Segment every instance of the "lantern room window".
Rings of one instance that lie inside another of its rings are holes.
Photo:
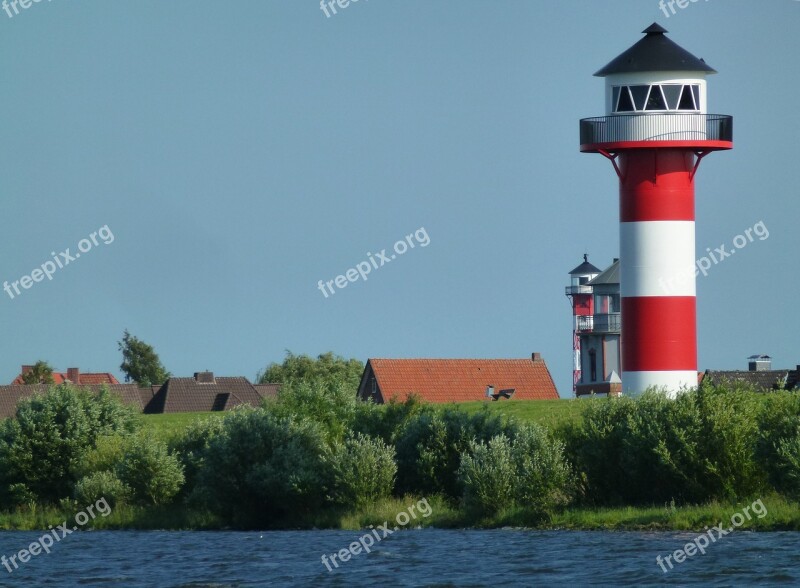
[[[612,86],[612,96],[613,112],[621,113],[634,112],[653,112],[686,111],[696,112],[700,110],[700,89],[698,84],[655,84],[651,85]]]

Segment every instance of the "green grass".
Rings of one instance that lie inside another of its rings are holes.
[[[462,521],[461,514],[440,497],[436,496],[424,502],[418,497],[407,496],[402,498],[387,498],[340,515],[333,523],[334,528],[346,530],[356,530],[384,524],[385,521],[394,522],[401,511],[417,515],[406,526],[407,528],[424,527],[451,528],[458,527]]]
[[[146,507],[117,505],[105,518],[100,511],[95,510],[95,517],[79,528],[83,530],[93,529],[100,530],[215,530],[223,527],[213,514],[189,509],[179,504],[163,507]],[[0,513],[0,530],[11,530],[20,531],[43,530],[66,521],[72,525],[78,510],[53,506],[43,507],[38,506],[33,508],[20,508],[15,511]]]
[[[555,428],[561,425],[579,421],[585,401],[563,399],[561,400],[526,401],[509,401],[487,402],[482,401],[461,403],[456,404],[467,412],[472,413],[485,409],[493,413],[515,418],[524,422],[533,422]],[[226,413],[214,412],[197,412],[195,413],[176,413],[143,415],[139,417],[145,430],[149,430],[155,438],[166,441],[179,435],[195,420],[207,419],[216,416],[221,417]]]
[[[192,413],[144,414],[139,416],[143,430],[150,432],[154,438],[167,442],[171,439],[180,435],[190,424],[196,420],[204,420],[215,416],[219,417],[224,415],[224,413],[216,412],[194,412]]]
[[[549,524],[551,528],[590,530],[703,530],[706,526],[710,528],[722,523],[724,528],[731,527],[731,517],[738,512],[744,514],[745,507],[750,507],[751,519],[744,522],[740,529],[757,530],[800,530],[800,503],[791,502],[780,496],[772,496],[761,499],[766,513],[761,519],[756,515],[764,510],[751,508],[754,500],[743,500],[736,503],[726,503],[714,502],[703,505],[604,508],[596,509],[573,508],[554,515]]]
[[[492,402],[482,401],[461,403],[457,404],[469,413],[477,412],[485,407],[489,411],[496,414],[513,417],[524,422],[534,422],[538,424],[546,425],[554,429],[562,425],[579,421],[582,414],[582,409],[585,405],[585,401],[574,399],[561,399],[557,400],[525,401],[512,400]]]
[[[446,529],[467,528],[495,528],[508,527],[547,530],[648,531],[700,531],[722,524],[724,529],[731,528],[731,517],[750,506],[751,517],[739,529],[757,531],[800,530],[800,504],[777,496],[769,496],[762,499],[764,510],[751,508],[754,499],[731,503],[713,502],[705,505],[624,507],[596,509],[573,507],[544,518],[526,509],[511,509],[477,521],[437,496],[427,498],[427,506],[420,507],[421,498],[408,496],[401,498],[387,498],[365,506],[340,512],[327,511],[307,520],[298,520],[281,528],[360,530],[389,522],[395,527],[398,514],[416,512],[416,518],[411,518],[405,528],[430,527]],[[177,504],[165,507],[117,506],[107,517],[97,516],[82,528],[104,529],[213,530],[227,528],[213,515]],[[74,521],[75,511],[56,507],[22,508],[12,512],[0,513],[0,530],[42,530],[63,521]],[[767,511],[762,518],[756,516]]]

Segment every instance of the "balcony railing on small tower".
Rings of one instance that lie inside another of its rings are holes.
[[[607,314],[598,314],[586,316],[580,316],[576,317],[577,321],[577,330],[581,332],[606,333],[615,333],[620,331],[621,327],[621,322],[620,313],[611,313]]]

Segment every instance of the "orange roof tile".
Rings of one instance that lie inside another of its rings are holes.
[[[79,382],[73,383],[79,385],[100,385],[104,384],[113,385],[119,385],[120,383],[112,373],[79,373]],[[52,372],[53,382],[56,385],[65,383],[68,380],[67,373],[57,372]],[[13,380],[12,385],[24,385],[23,374],[20,374]]]
[[[365,377],[372,370],[384,402],[396,396],[402,401],[411,393],[416,393],[425,401],[435,403],[474,401],[485,400],[486,385],[494,385],[495,392],[510,388],[515,388],[514,400],[542,400],[559,398],[555,385],[544,361],[527,359],[368,359],[368,367],[365,371]]]

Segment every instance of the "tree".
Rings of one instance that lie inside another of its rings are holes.
[[[31,370],[22,375],[22,379],[24,383],[29,385],[36,384],[54,384],[53,373],[53,368],[45,361],[39,359],[34,365]]]
[[[44,503],[54,503],[70,494],[77,481],[86,453],[95,447],[98,438],[114,434],[129,435],[136,429],[137,421],[131,408],[123,404],[105,388],[96,394],[67,385],[61,385],[19,402],[15,418],[3,420],[0,424],[0,502],[5,508],[16,501],[15,497],[29,497]]]
[[[307,355],[294,355],[291,351],[287,351],[286,357],[282,364],[272,363],[261,373],[257,377],[259,383],[278,383],[287,384],[291,382],[303,381],[308,383],[321,380],[327,384],[335,382],[340,382],[355,393],[358,388],[364,368],[364,364],[355,358],[348,360],[331,352],[321,354],[315,359]]]
[[[164,367],[152,346],[140,340],[125,330],[122,341],[117,342],[123,357],[123,361],[119,368],[125,373],[125,382],[135,381],[140,387],[162,384],[172,376]]]

